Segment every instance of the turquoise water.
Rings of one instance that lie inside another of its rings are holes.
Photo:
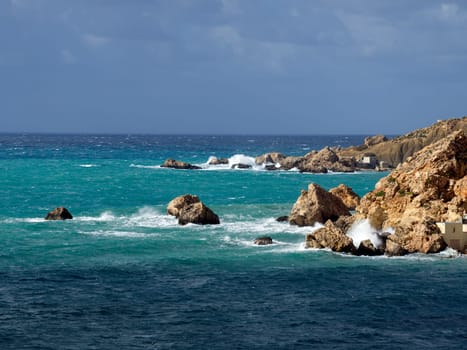
[[[209,156],[230,157],[236,154],[255,156],[268,151],[297,155],[325,146],[359,144],[364,137],[353,136],[289,137],[243,136],[137,136],[1,135],[0,140],[0,244],[0,348],[5,349],[113,349],[117,347],[141,349],[270,348],[432,348],[464,348],[467,310],[464,306],[467,265],[464,257],[447,258],[453,254],[391,258],[352,257],[325,251],[303,250],[304,236],[314,228],[297,228],[273,219],[287,214],[300,192],[312,181],[328,189],[344,182],[361,195],[371,190],[384,173],[334,174],[317,175],[294,172],[267,172],[260,169],[234,170],[204,165]],[[166,205],[174,197],[186,193],[194,193],[220,216],[221,226],[178,226],[175,219],[165,214]],[[158,168],[168,156],[204,166],[205,170],[187,171]],[[72,221],[48,222],[42,218],[55,206],[66,206],[74,216]],[[270,235],[277,244],[263,247],[253,245],[252,240],[263,235]]]

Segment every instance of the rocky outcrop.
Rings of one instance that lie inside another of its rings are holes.
[[[52,211],[51,211],[46,215],[45,220],[62,220],[73,219],[73,217],[71,213],[69,212],[67,208],[63,207],[57,207],[57,208]]]
[[[330,249],[335,252],[352,253],[356,251],[351,238],[345,235],[343,231],[334,225],[331,221],[326,221],[325,226],[306,236],[305,247],[319,249],[326,248]]]
[[[208,163],[210,165],[227,165],[229,163],[229,159],[227,158],[218,158],[213,156],[209,158]]]
[[[273,241],[271,237],[259,237],[254,240],[254,244],[259,245],[268,245],[273,244]]]
[[[167,213],[178,218],[180,213],[180,211],[183,207],[191,205],[200,202],[198,196],[189,194],[184,194],[186,195],[179,196],[175,198],[171,201],[168,204],[167,209]]]
[[[360,146],[355,146],[340,150],[337,155],[341,158],[348,156],[352,156],[358,158],[364,153],[373,153],[379,161],[383,161],[388,165],[394,167],[406,161],[411,156],[421,149],[438,141],[446,137],[452,133],[461,130],[467,134],[467,116],[460,118],[456,118],[440,121],[431,126],[417,130],[390,140],[382,141],[381,135],[365,139],[365,144]]]
[[[450,221],[459,219],[467,209],[467,202],[465,194],[465,187],[467,171],[467,138],[463,131],[458,131],[418,152],[414,156],[409,158],[388,176],[380,180],[376,185],[374,190],[363,197],[357,209],[357,217],[369,219],[372,226],[377,229],[394,228],[395,232],[387,238],[386,252],[390,255],[418,252],[425,253],[434,253],[444,249],[445,245],[438,228],[434,223],[438,221]]]
[[[266,164],[277,164],[284,160],[286,157],[281,153],[275,152],[271,152],[273,153],[267,153],[257,157],[256,156],[255,163],[259,165]]]
[[[328,192],[318,185],[313,183],[308,186],[308,191],[302,190],[301,194],[292,208],[289,218],[289,223],[300,226],[311,226],[318,222],[323,223],[328,220],[335,221],[341,216],[351,215],[348,209],[341,199]]]
[[[338,187],[330,189],[329,192],[331,193],[342,200],[349,210],[355,210],[355,209],[358,205],[360,201],[360,197],[349,187],[341,183]]]
[[[366,239],[368,240],[361,241],[359,246],[355,253],[355,255],[364,256],[372,256],[383,255],[384,253],[384,249],[381,249],[374,246],[370,239]]]
[[[182,161],[178,161],[173,159],[167,159],[161,166],[161,167],[178,169],[193,170],[197,169],[201,169],[201,167],[190,164]]]
[[[386,141],[388,141],[388,139],[383,135],[374,135],[376,136],[372,136],[365,138],[364,143],[365,146],[368,147],[376,145]]]
[[[169,203],[167,207],[167,213],[178,218],[178,224],[183,225],[190,223],[203,225],[208,224],[219,224],[220,222],[219,217],[209,208],[202,203],[196,195],[187,194],[175,198],[171,201]]]
[[[206,206],[201,202],[198,202],[182,207],[179,213],[178,222],[181,226],[190,223],[201,225],[212,224],[220,224],[219,218],[211,209]]]
[[[231,165],[231,169],[250,169],[253,167],[249,164],[239,163],[235,164],[233,164]]]

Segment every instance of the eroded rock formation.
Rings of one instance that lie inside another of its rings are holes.
[[[181,226],[190,223],[203,225],[208,224],[219,224],[220,222],[218,215],[216,214],[209,208],[202,203],[196,195],[187,194],[175,198],[171,201],[169,203],[167,207],[167,213],[178,218],[178,222]]]
[[[45,220],[62,220],[73,219],[73,217],[71,213],[69,212],[67,208],[63,207],[57,207],[57,208],[50,212],[46,215]]]
[[[201,169],[201,167],[190,164],[185,162],[172,159],[168,159],[160,166],[162,167],[178,169],[192,170]]]

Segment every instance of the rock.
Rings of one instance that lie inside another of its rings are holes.
[[[229,163],[229,159],[225,158],[210,157],[208,161],[208,164],[211,165],[225,165]]]
[[[275,164],[279,163],[286,158],[282,153],[274,152],[270,153],[267,153],[257,157],[256,156],[255,163],[259,165],[264,164]]]
[[[328,220],[335,221],[341,216],[351,215],[348,209],[341,199],[328,192],[318,185],[313,183],[308,186],[308,191],[302,190],[301,194],[294,205],[289,216],[289,223],[300,226],[311,226],[318,222],[323,223]]]
[[[337,187],[332,189],[328,191],[342,200],[349,210],[355,210],[355,209],[358,205],[360,201],[360,197],[349,187],[343,184],[341,184]]]
[[[264,169],[270,171],[279,170],[280,168],[273,164],[268,164],[270,165],[264,165]]]
[[[352,226],[356,220],[356,217],[354,216],[340,216],[333,224],[345,233],[347,233]]]
[[[364,218],[369,219],[372,226],[379,230],[392,228],[396,231],[387,238],[386,255],[397,255],[406,252],[435,253],[445,248],[438,227],[433,223],[446,221],[461,217],[467,207],[467,199],[464,195],[467,172],[467,137],[462,131],[458,131],[419,151],[405,163],[401,164],[389,175],[381,180],[375,185],[375,189],[362,198],[360,204],[356,209],[358,218]]]
[[[251,169],[252,167],[251,165],[247,164],[237,163],[239,164],[235,164],[231,165],[231,169]]]
[[[211,224],[220,224],[219,218],[211,209],[206,206],[201,202],[191,204],[187,205],[181,208],[179,212],[178,222],[181,226],[190,223],[202,225]]]
[[[379,144],[388,140],[384,135],[377,135],[373,136],[365,138],[364,143],[364,145],[368,147],[373,146]]]
[[[287,216],[281,216],[275,219],[277,220],[275,221],[280,222],[287,222],[289,217]]]
[[[368,239],[361,242],[355,254],[357,255],[364,256],[373,256],[380,255],[384,254],[384,250],[376,248],[371,241],[371,240]]]
[[[254,244],[259,245],[268,245],[273,244],[273,241],[271,237],[259,237],[254,240]]]
[[[436,142],[448,136],[455,131],[460,130],[467,134],[467,117],[455,118],[439,122],[431,126],[413,131],[405,135],[389,140],[380,142],[376,139],[368,139],[367,145],[349,147],[338,152],[339,158],[351,156],[358,158],[362,151],[374,153],[379,161],[383,161],[385,165],[394,168],[399,164],[406,161],[410,157],[423,148]]]
[[[290,156],[288,156],[280,161],[281,169],[288,170],[295,168],[300,169],[301,165],[304,160],[304,157]]]
[[[336,252],[355,253],[355,248],[351,238],[345,235],[345,233],[334,225],[331,221],[328,220],[325,225],[325,226],[312,233],[307,235],[305,245],[306,248],[328,248]]]
[[[73,219],[73,217],[71,213],[69,212],[67,208],[63,207],[57,207],[56,209],[50,212],[46,215],[45,220],[62,220]]]
[[[180,211],[183,207],[196,203],[200,202],[199,198],[196,195],[186,194],[185,195],[179,196],[170,201],[167,207],[167,212],[168,214],[176,217],[177,218],[179,217]]]
[[[162,167],[178,169],[184,169],[191,170],[200,169],[202,168],[182,161],[178,161],[173,159],[168,159],[160,166]]]

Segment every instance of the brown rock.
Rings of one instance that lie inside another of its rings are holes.
[[[168,159],[160,166],[162,167],[178,169],[186,169],[191,170],[200,169],[202,168],[182,161],[178,161],[173,159]]]
[[[357,209],[357,217],[369,219],[373,227],[380,229],[392,227],[396,230],[388,239],[386,253],[390,255],[408,252],[434,253],[443,250],[445,246],[435,222],[452,220],[460,217],[467,208],[467,200],[465,196],[465,188],[467,172],[467,136],[461,131],[457,131],[445,138],[425,148],[418,152],[406,162],[400,165],[388,176],[380,180],[376,185],[374,190],[363,197]]]
[[[404,249],[401,246],[401,245],[396,242],[392,240],[392,235],[391,235],[387,238],[385,250],[385,254],[389,256],[402,256],[407,254],[408,252]]]
[[[170,201],[167,207],[167,212],[168,214],[176,217],[177,218],[179,217],[180,211],[183,207],[196,203],[200,202],[199,198],[196,195],[186,194],[185,195],[179,196]]]
[[[352,226],[356,220],[356,218],[353,214],[352,216],[340,216],[333,224],[345,233],[347,233]]]
[[[287,157],[281,153],[275,152],[270,152],[272,153],[267,153],[260,156],[256,157],[255,161],[257,165],[266,164],[271,164],[271,163],[275,164],[279,163],[284,160]]]
[[[372,146],[379,144],[388,140],[384,135],[377,135],[373,136],[365,138],[364,142],[365,146],[369,147]]]
[[[356,251],[351,238],[345,235],[343,231],[336,227],[331,221],[327,221],[325,226],[312,233],[307,235],[305,245],[306,248],[328,248],[335,252],[339,252],[352,253]]]
[[[355,210],[355,209],[358,205],[360,201],[360,197],[349,187],[343,184],[341,184],[337,187],[332,189],[328,191],[342,200],[349,210]]]
[[[304,157],[290,156],[288,156],[280,161],[281,169],[288,170],[295,168],[300,169],[300,166],[303,161],[304,161]]]
[[[220,224],[219,218],[211,209],[206,206],[201,202],[191,204],[187,205],[181,208],[179,212],[178,222],[181,226],[190,223],[202,225],[211,224]]]
[[[379,249],[375,247],[371,241],[371,240],[368,239],[361,242],[355,254],[357,255],[364,256],[371,256],[382,255],[384,252],[384,250]]]
[[[57,207],[57,208],[50,212],[46,215],[45,220],[62,220],[73,219],[73,217],[71,213],[64,207]]]
[[[208,162],[209,165],[225,165],[229,163],[229,159],[225,158],[210,157],[210,158]]]
[[[288,216],[281,216],[275,219],[277,220],[275,221],[280,222],[287,222],[288,220]]]
[[[322,223],[328,220],[335,221],[341,216],[350,215],[350,213],[348,209],[341,199],[328,192],[318,185],[313,183],[308,186],[308,191],[302,190],[301,194],[294,205],[289,216],[289,223],[300,226],[311,226],[318,222]]]
[[[254,244],[259,245],[268,245],[273,244],[273,241],[271,237],[259,237],[254,240]]]

